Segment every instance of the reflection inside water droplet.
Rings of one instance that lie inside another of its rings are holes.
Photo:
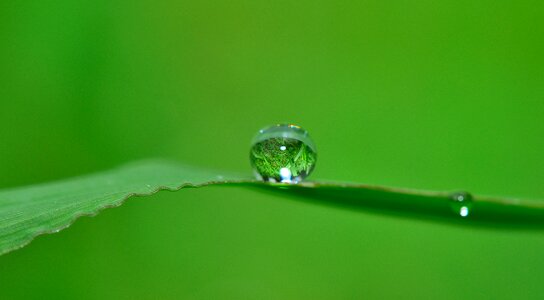
[[[290,170],[289,169],[284,167],[280,169],[280,174],[281,182],[288,183],[290,183],[292,179],[292,174]]]
[[[460,215],[461,217],[465,217],[468,216],[469,212],[468,207],[466,206],[462,206],[460,209]]]
[[[471,212],[472,205],[473,201],[472,202],[472,197],[469,193],[465,192],[459,192],[451,195],[451,206],[454,213],[464,218],[468,217]]]
[[[300,127],[292,124],[278,124],[260,130],[253,140],[250,153],[250,161],[255,173],[256,177],[262,180],[272,182],[293,183],[297,183],[301,181],[310,174],[315,166],[317,156],[315,146],[307,131]]]

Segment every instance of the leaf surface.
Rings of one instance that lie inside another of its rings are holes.
[[[22,247],[27,244],[35,237],[41,234],[57,232],[69,226],[80,216],[94,216],[102,209],[119,206],[129,197],[150,195],[162,190],[178,190],[185,187],[197,187],[212,184],[221,184],[254,181],[246,176],[181,165],[176,163],[161,161],[148,161],[128,165],[108,171],[66,180],[0,191],[0,255]]]
[[[148,161],[131,164],[108,171],[60,181],[0,191],[0,255],[22,247],[31,242],[38,235],[57,232],[69,226],[80,216],[93,216],[103,209],[120,205],[129,197],[150,195],[162,190],[174,191],[187,187],[198,187],[215,184],[241,185],[260,188],[277,193],[283,193],[296,198],[351,210],[372,210],[391,214],[404,215],[470,224],[505,225],[509,227],[521,225],[541,229],[544,225],[544,202],[527,200],[469,196],[473,199],[465,205],[470,209],[470,214],[465,218],[459,216],[459,205],[451,199],[459,193],[423,191],[375,186],[360,184],[313,181],[296,184],[266,183],[260,182],[246,175],[193,167],[166,161]]]

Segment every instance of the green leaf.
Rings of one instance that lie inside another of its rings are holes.
[[[284,193],[297,199],[320,203],[345,209],[370,210],[406,216],[412,216],[471,224],[536,226],[540,229],[544,223],[544,202],[515,199],[508,199],[484,197],[473,197],[468,194],[460,194],[473,200],[459,204],[453,200],[456,193],[420,191],[358,184],[317,182],[304,182],[299,184],[263,183],[244,175],[192,167],[166,161],[148,161],[129,165],[109,171],[62,181],[0,191],[0,255],[25,246],[40,234],[55,233],[71,225],[79,216],[94,216],[102,209],[119,206],[129,197],[150,195],[162,190],[174,191],[187,187],[198,187],[215,184],[234,184],[263,188],[269,191]],[[465,219],[459,215],[459,208],[464,206],[471,211]]]
[[[286,191],[290,195],[315,203],[320,203],[328,206],[353,210],[373,211],[379,213],[393,214],[400,217],[408,217],[457,224],[498,228],[525,229],[544,229],[544,201],[510,198],[479,196],[474,196],[466,192],[449,192],[429,191],[386,187],[352,183],[320,182],[305,182],[295,185],[284,185],[282,189],[277,189],[277,185],[266,185],[262,187],[276,191]],[[466,198],[463,202],[456,201],[459,196]]]
[[[37,236],[46,233],[55,233],[69,226],[78,218],[82,216],[94,216],[102,209],[119,206],[129,197],[150,195],[162,190],[174,191],[187,187],[198,187],[213,184],[221,184],[254,181],[246,176],[180,165],[176,163],[160,161],[147,161],[149,162],[136,163],[105,172],[62,181],[0,191],[0,255],[25,246]]]

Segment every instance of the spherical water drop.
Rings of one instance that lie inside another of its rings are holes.
[[[472,197],[469,193],[465,192],[459,192],[451,195],[451,206],[454,213],[464,218],[468,217],[471,212],[472,206]]]
[[[278,124],[260,130],[254,138],[252,142],[250,153],[250,161],[255,173],[256,177],[262,180],[274,182],[293,183],[297,183],[301,181],[311,173],[315,166],[317,154],[315,145],[309,136],[307,131],[299,126],[290,124]]]

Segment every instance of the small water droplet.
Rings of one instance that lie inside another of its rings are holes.
[[[466,192],[458,192],[456,193],[455,193],[450,196],[451,202],[451,206],[454,213],[462,217],[463,218],[465,218],[469,216],[471,212],[473,202],[472,199],[472,195]]]
[[[309,136],[307,131],[299,126],[291,124],[278,124],[261,129],[252,141],[250,153],[250,160],[256,176],[258,179],[271,182],[293,183],[297,183],[301,181],[311,173],[315,166],[317,155],[316,148],[314,143]]]

